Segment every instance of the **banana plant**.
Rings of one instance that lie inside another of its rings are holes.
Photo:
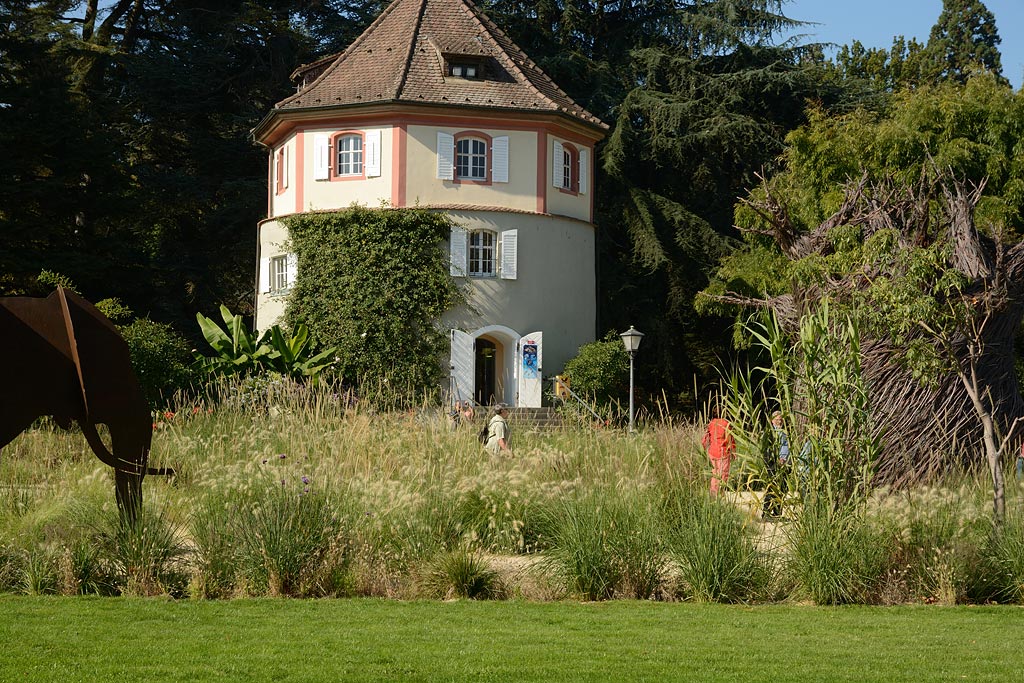
[[[333,364],[334,347],[330,348],[312,356],[308,355],[310,347],[308,329],[304,323],[300,323],[292,335],[288,337],[276,324],[268,332],[270,345],[274,349],[268,357],[268,364],[278,372],[289,375],[297,379],[304,377],[315,377],[320,371]]]
[[[194,353],[199,368],[210,373],[228,375],[273,371],[298,379],[315,377],[319,372],[333,363],[334,347],[309,356],[310,342],[308,328],[303,324],[298,325],[293,335],[288,335],[282,331],[279,325],[275,325],[258,338],[246,328],[241,315],[232,314],[226,306],[220,305],[220,312],[225,324],[224,329],[213,320],[197,313],[197,321],[204,337],[214,352],[213,357]]]

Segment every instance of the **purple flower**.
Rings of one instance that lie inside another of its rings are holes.
[[[284,459],[286,458],[286,454],[282,454],[284,453],[278,455],[279,460],[280,459]]]
[[[307,485],[311,482],[308,476],[303,475],[301,478],[302,483]]]
[[[286,484],[286,480],[282,478],[280,482],[282,486],[285,486]]]
[[[267,458],[263,458],[262,460],[262,464],[267,464],[268,460]]]
[[[308,493],[310,489],[309,488],[308,486],[304,488],[304,493]]]

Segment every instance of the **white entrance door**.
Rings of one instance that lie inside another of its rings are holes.
[[[516,371],[518,395],[517,406],[526,407],[541,407],[543,388],[542,381],[543,355],[542,332],[538,331],[521,337],[517,345],[516,358]]]
[[[475,364],[474,339],[471,335],[456,329],[451,329],[451,352],[450,359],[452,400],[464,401],[472,399],[474,390],[474,379]]]

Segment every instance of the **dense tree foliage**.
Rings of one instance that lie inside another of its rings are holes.
[[[243,310],[252,308],[254,225],[264,214],[266,157],[248,138],[248,131],[273,104],[290,92],[289,72],[323,50],[337,49],[352,39],[382,4],[293,0],[253,3],[236,0],[120,0],[116,2],[5,2],[0,19],[0,143],[6,151],[0,162],[0,175],[16,182],[3,182],[0,194],[0,293],[35,292],[35,277],[47,267],[72,276],[88,297],[119,296],[132,307],[191,330],[194,310],[213,310],[220,301]]]
[[[850,304],[871,336],[864,344],[865,371],[879,428],[885,439],[885,458],[879,471],[891,481],[906,481],[944,469],[948,456],[970,453],[985,420],[1004,428],[1024,409],[1013,374],[1013,344],[1021,319],[1020,292],[1024,290],[1024,248],[1019,240],[1024,223],[1024,94],[1013,92],[990,74],[976,76],[963,85],[953,82],[900,93],[886,115],[860,111],[836,118],[816,113],[808,125],[789,135],[785,171],[766,181],[737,212],[737,222],[747,230],[748,247],[724,260],[718,279],[706,292],[713,301],[772,307],[791,323],[826,295]]]

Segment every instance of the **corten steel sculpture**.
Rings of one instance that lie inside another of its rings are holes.
[[[70,428],[72,420],[78,422],[91,449],[100,460],[115,469],[115,495],[121,518],[134,523],[142,504],[142,481],[146,474],[173,474],[168,468],[148,468],[147,463],[152,437],[152,420],[148,404],[132,369],[127,345],[113,324],[89,302],[66,289],[59,288],[47,298],[21,297],[0,298],[0,419],[0,448],[9,443],[39,417],[49,415],[63,428]],[[111,447],[107,448],[96,429],[97,424],[108,425]]]

